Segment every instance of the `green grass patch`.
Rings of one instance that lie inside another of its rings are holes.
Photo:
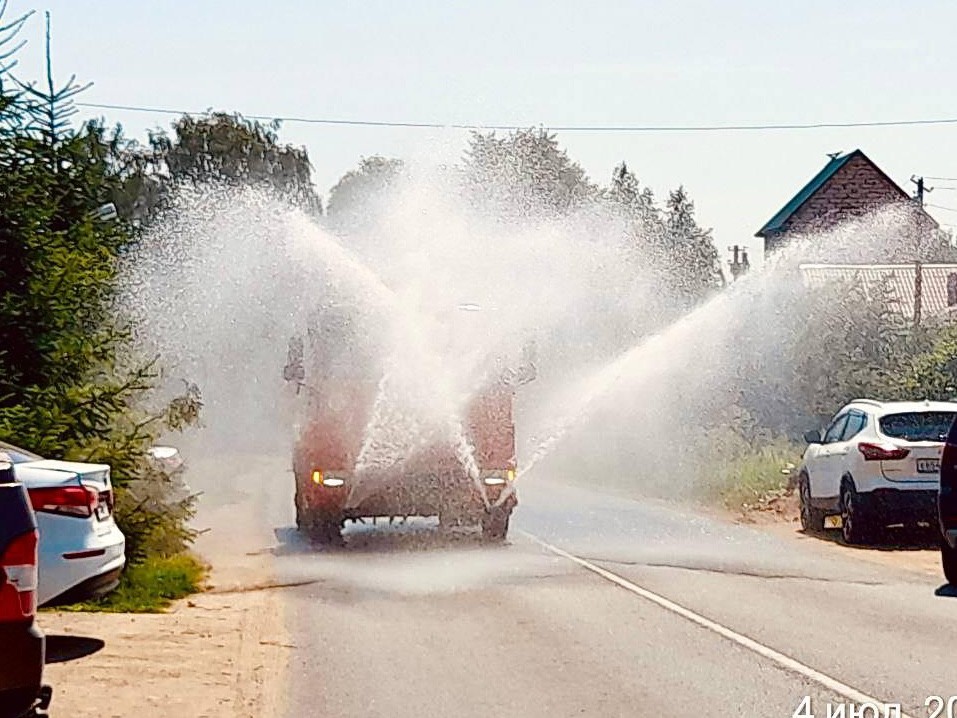
[[[790,465],[796,465],[800,459],[800,450],[790,442],[778,441],[724,459],[715,465],[714,493],[729,511],[745,511],[760,506],[772,498],[783,495],[787,490],[790,476],[782,471]]]
[[[172,556],[148,558],[143,562],[128,566],[116,590],[100,599],[69,606],[64,610],[124,613],[152,613],[161,612],[169,606],[173,600],[183,598],[200,590],[207,571],[206,566],[190,553],[183,553]]]

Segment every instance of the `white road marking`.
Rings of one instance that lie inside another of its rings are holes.
[[[551,552],[576,564],[594,573],[624,589],[733,642],[776,663],[782,667],[805,677],[844,697],[857,704],[873,703],[882,707],[886,705],[883,701],[868,695],[801,662],[739,633],[632,582],[587,560],[574,555],[547,542],[527,532],[519,530],[519,533]],[[914,718],[901,711],[900,718]]]

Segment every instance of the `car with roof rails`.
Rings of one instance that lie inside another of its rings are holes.
[[[937,500],[940,483],[941,453],[957,412],[957,403],[936,401],[885,402],[859,398],[842,407],[823,430],[811,430],[804,435],[808,445],[799,468],[797,481],[802,529],[809,532],[820,532],[839,515],[843,539],[850,544],[867,543],[892,524],[935,524],[937,520]]]
[[[25,488],[14,480],[12,464],[0,454],[0,718],[21,718],[40,715],[49,705],[52,692],[42,681],[45,658],[45,637],[36,625],[38,561],[38,533],[36,520]]]

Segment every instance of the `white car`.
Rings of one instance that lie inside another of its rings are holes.
[[[855,400],[841,409],[823,432],[811,431],[804,435],[809,444],[798,472],[801,523],[805,531],[822,531],[831,516],[840,515],[843,538],[848,543],[865,543],[879,530],[898,523],[926,523],[933,525],[936,520],[936,501],[939,485],[940,458],[947,435],[957,413],[957,402],[881,402],[869,400]]]
[[[125,538],[113,519],[113,495],[109,465],[46,460],[30,452],[0,441],[0,452],[7,454],[13,462],[15,476],[27,489],[35,512],[39,531],[38,602],[40,606],[60,605],[77,602],[104,595],[115,588],[125,564]]]

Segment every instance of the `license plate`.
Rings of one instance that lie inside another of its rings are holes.
[[[110,515],[110,508],[107,502],[102,501],[95,507],[95,515],[98,520],[102,521],[107,519]]]
[[[940,463],[939,459],[917,459],[917,471],[920,473],[938,473],[940,469]]]

